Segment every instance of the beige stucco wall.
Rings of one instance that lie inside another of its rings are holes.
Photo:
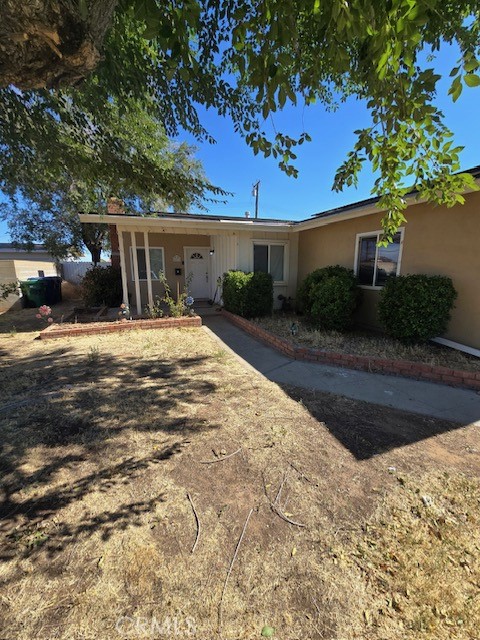
[[[418,273],[447,275],[452,278],[458,296],[446,338],[480,349],[480,251],[478,246],[480,238],[480,192],[466,195],[466,203],[450,209],[424,204],[411,205],[407,210],[402,259],[400,270],[401,275]],[[299,251],[298,278],[299,282],[315,268],[337,264],[353,269],[355,252],[356,234],[380,229],[381,213],[347,220],[300,232],[299,237]],[[375,310],[379,292],[372,290],[364,290],[364,299],[358,320],[373,326],[378,325]]]
[[[166,275],[174,296],[178,287],[182,291],[185,281],[184,247],[212,247],[216,252],[210,259],[209,267],[211,288],[210,297],[214,297],[217,277],[222,276],[225,270],[233,268],[249,271],[253,270],[253,241],[258,240],[286,242],[286,279],[285,284],[274,286],[274,302],[278,308],[281,304],[277,295],[294,296],[297,282],[298,234],[281,232],[261,232],[254,229],[245,231],[241,230],[214,232],[210,235],[182,232],[182,227],[163,232],[148,231],[149,247],[164,247]],[[128,287],[131,304],[135,304],[135,288],[132,275],[131,250],[131,238],[130,231],[123,231],[123,235],[127,272]],[[140,282],[142,307],[146,305],[148,299],[147,282]],[[163,296],[163,288],[159,282],[152,281],[153,296]],[[144,231],[135,233],[137,247],[144,247]],[[175,255],[181,256],[182,263],[172,262]],[[182,276],[175,276],[175,267],[182,269]]]
[[[184,246],[210,247],[210,237],[205,235],[190,234],[148,233],[148,239],[150,248],[160,247],[164,249],[165,270],[168,283],[175,298],[178,285],[180,291],[182,291],[185,283]],[[123,233],[124,241],[128,286],[131,304],[135,304],[135,287],[132,275],[131,248],[131,238],[130,233]],[[147,285],[146,280],[140,283],[142,306],[146,305],[148,300]],[[152,281],[153,296],[162,296],[164,292],[163,286],[157,281]],[[137,247],[144,247],[143,231],[135,234]],[[183,271],[181,276],[175,276],[175,268],[179,268]],[[181,256],[181,262],[173,262],[173,256]]]
[[[57,275],[56,264],[47,253],[30,253],[9,252],[0,252],[0,283],[7,284],[19,280],[25,280],[31,277],[37,277],[39,271],[44,271],[44,276],[53,276]],[[0,309],[4,310],[10,307],[19,301],[19,297],[15,295],[11,295],[5,300],[0,300]]]
[[[43,271],[45,276],[56,276],[57,272],[56,263],[52,260],[37,260],[25,257],[22,256],[22,259],[16,259],[15,262],[16,277],[20,280],[24,280],[30,277],[38,277],[39,271]]]

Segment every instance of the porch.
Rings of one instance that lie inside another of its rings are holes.
[[[164,275],[175,299],[186,288],[196,302],[195,309],[202,314],[210,307],[208,301],[220,302],[222,288],[217,284],[225,272],[231,269],[252,270],[261,264],[261,269],[273,271],[274,279],[274,302],[280,306],[279,295],[294,296],[297,275],[296,260],[297,236],[292,234],[250,232],[218,230],[214,233],[202,233],[203,229],[172,227],[159,230],[158,226],[149,228],[135,228],[116,225],[117,248],[112,241],[112,263],[117,262],[121,269],[123,300],[138,315],[142,314],[146,306],[154,303],[156,298],[164,296],[164,287],[160,273]]]

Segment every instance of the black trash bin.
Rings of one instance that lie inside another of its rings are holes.
[[[46,283],[46,299],[48,305],[53,305],[57,303],[62,301],[62,292],[61,288],[62,278],[57,276],[48,276],[41,279]]]

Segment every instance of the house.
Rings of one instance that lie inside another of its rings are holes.
[[[358,323],[372,328],[379,327],[377,312],[380,291],[386,279],[392,275],[420,273],[446,275],[452,278],[458,296],[448,331],[442,339],[474,351],[480,350],[480,253],[478,246],[480,235],[480,192],[465,193],[466,203],[449,209],[423,202],[413,192],[407,196],[407,223],[398,230],[394,243],[385,248],[377,247],[383,213],[376,207],[377,199],[370,199],[315,215],[306,220],[295,221],[189,214],[158,213],[143,215],[131,215],[124,212],[121,201],[110,200],[107,216],[93,213],[79,215],[83,223],[108,222],[111,230],[112,264],[120,266],[125,300],[135,307],[138,313],[163,290],[157,274],[163,271],[174,293],[183,288],[186,276],[190,276],[189,292],[196,299],[213,299],[218,278],[229,269],[269,271],[274,278],[274,298],[276,306],[280,304],[278,296],[295,297],[297,286],[308,273],[319,267],[337,264],[354,269],[364,290],[363,300],[357,316]],[[470,171],[478,181],[480,177],[480,166]]]
[[[0,243],[0,284],[7,284],[21,280],[26,280],[31,277],[57,276],[57,264],[54,258],[49,254],[44,245],[38,244],[34,244],[33,249],[30,251],[15,248],[12,243]],[[18,301],[18,297],[14,295],[10,295],[6,300],[0,300],[0,310],[4,310],[10,307]]]

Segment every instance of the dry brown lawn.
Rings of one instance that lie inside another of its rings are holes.
[[[438,421],[328,395],[280,387],[251,372],[200,329],[133,331],[128,334],[39,341],[32,332],[0,335],[1,514],[0,638],[50,640],[195,637],[200,640],[260,638],[264,626],[275,628],[275,637],[284,640],[350,640],[477,639],[480,626],[480,483],[480,440],[477,428]],[[192,554],[197,528],[189,493],[200,521],[198,544]],[[240,544],[237,548],[249,511],[253,510]]]
[[[279,314],[255,320],[261,327],[281,337],[310,348],[314,348],[346,354],[405,360],[433,365],[443,366],[455,369],[480,372],[480,358],[433,343],[429,343],[417,345],[405,345],[387,336],[364,331],[354,331],[342,333],[332,330],[315,329],[306,321],[302,317],[291,314]],[[297,326],[298,332],[296,336],[292,336],[291,328],[294,321]]]

